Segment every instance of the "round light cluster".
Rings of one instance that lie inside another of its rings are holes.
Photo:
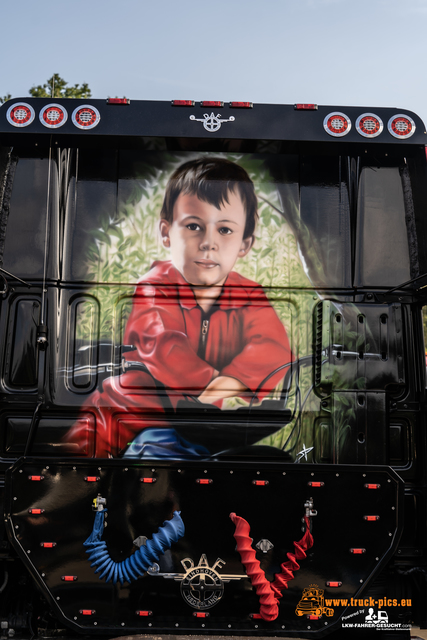
[[[72,117],[72,121],[75,126],[81,129],[91,129],[95,127],[99,123],[100,119],[100,114],[98,110],[94,107],[89,105],[83,105],[76,108],[73,112]]]
[[[35,117],[35,113],[33,108],[29,104],[25,103],[17,103],[8,108],[7,112],[6,117],[9,123],[16,127],[23,127],[27,126],[32,123]]]
[[[350,119],[344,114],[340,112],[334,112],[325,117],[323,125],[327,133],[335,137],[341,137],[347,134],[350,130],[352,125]]]
[[[415,122],[408,116],[404,114],[396,114],[398,115],[391,117],[388,123],[388,130],[391,135],[397,138],[407,138],[411,137],[414,133],[416,128]]]
[[[67,121],[68,117],[67,111],[64,108],[57,104],[52,104],[48,105],[41,110],[39,116],[40,122],[45,126],[49,128],[58,128],[62,126]]]
[[[376,137],[382,133],[384,126],[382,121],[379,117],[374,114],[370,113],[365,113],[358,117],[356,124],[356,129],[360,135],[368,138],[372,138]]]

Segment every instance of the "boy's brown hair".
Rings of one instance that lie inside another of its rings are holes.
[[[178,197],[181,193],[195,195],[201,200],[213,205],[218,209],[225,203],[229,204],[228,192],[234,192],[240,195],[246,214],[246,221],[243,238],[247,238],[253,235],[258,217],[257,209],[258,205],[253,183],[245,169],[233,162],[220,158],[199,158],[180,165],[170,177],[166,189],[160,216],[172,225],[173,219],[173,208]]]

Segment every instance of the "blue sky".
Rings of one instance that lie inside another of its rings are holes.
[[[14,97],[26,96],[31,85],[43,83],[55,71],[71,84],[89,82],[94,97],[124,96],[134,99],[250,100],[254,102],[280,103],[313,102],[332,105],[389,106],[415,111],[427,122],[426,55],[427,0],[180,0],[55,0],[47,3],[25,0],[13,3],[0,0],[2,59],[0,78],[0,96],[10,92]]]

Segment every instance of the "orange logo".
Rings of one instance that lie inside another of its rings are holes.
[[[309,618],[313,619],[317,619],[324,615],[329,617],[334,614],[334,609],[325,607],[324,600],[324,590],[319,588],[317,584],[313,584],[303,590],[303,593],[301,599],[298,604],[295,612],[297,616],[301,616],[305,615]]]

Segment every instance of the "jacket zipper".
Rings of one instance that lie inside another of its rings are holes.
[[[206,349],[206,344],[208,331],[209,327],[209,320],[205,319],[204,319],[202,323],[201,334],[202,346],[204,353]]]

